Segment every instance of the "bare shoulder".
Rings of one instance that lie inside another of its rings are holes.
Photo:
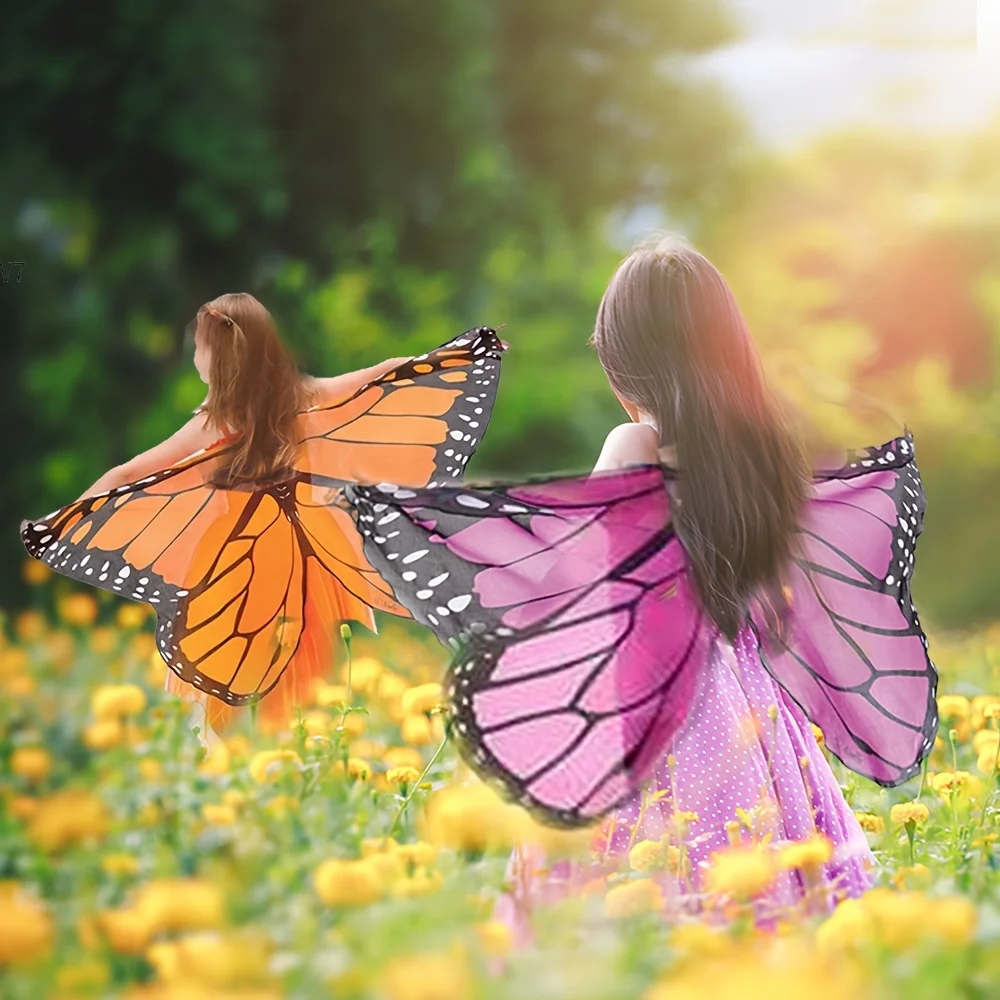
[[[626,423],[613,428],[607,437],[595,470],[614,469],[633,464],[654,464],[658,462],[659,435],[655,428],[647,424],[637,423]]]

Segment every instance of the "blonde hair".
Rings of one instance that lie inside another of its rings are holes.
[[[240,441],[223,479],[230,483],[268,480],[287,472],[295,457],[298,444],[294,426],[297,413],[308,404],[308,392],[293,358],[282,342],[270,313],[256,298],[247,293],[229,293],[207,303],[198,310],[196,334],[210,351],[209,394],[201,409],[212,426],[220,432],[237,435]]]

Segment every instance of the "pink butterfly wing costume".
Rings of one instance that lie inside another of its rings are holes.
[[[823,730],[829,750],[855,771],[883,785],[897,784],[916,774],[937,733],[936,676],[908,589],[925,504],[909,435],[851,457],[841,469],[819,473],[801,523],[799,552],[780,591],[754,600],[744,628],[730,646],[696,601],[685,551],[670,520],[669,470],[651,466],[495,489],[350,487],[367,556],[411,613],[457,650],[448,678],[454,734],[468,764],[550,824],[580,826],[614,813],[603,854],[618,855],[638,840],[664,837],[676,812],[687,812],[685,890],[696,895],[705,859],[731,842],[733,822],[742,822],[743,834],[797,841],[824,832],[836,849],[825,873],[830,900],[868,887],[872,860],[865,838],[809,728],[810,719]],[[782,904],[803,893],[799,875],[787,874],[775,889],[775,902]],[[551,874],[549,889],[594,873],[561,864]],[[642,787],[663,793],[640,806]]]

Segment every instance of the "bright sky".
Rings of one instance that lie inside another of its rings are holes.
[[[1000,0],[726,0],[745,26],[745,38],[735,45],[712,53],[701,61],[703,68],[723,81],[741,105],[761,140],[773,145],[795,145],[836,127],[862,124],[935,131],[973,130],[1000,116],[1000,49],[977,52],[977,4],[1000,7]]]

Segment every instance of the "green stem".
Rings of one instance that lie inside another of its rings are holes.
[[[418,778],[413,784],[400,806],[386,835],[387,837],[391,837],[416,791],[421,785],[449,741],[450,731],[446,729],[445,737]]]

